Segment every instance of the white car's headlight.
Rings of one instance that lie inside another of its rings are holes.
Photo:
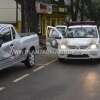
[[[92,49],[96,49],[97,47],[97,45],[95,44],[93,44],[89,47]]]
[[[67,48],[66,45],[61,45],[61,47],[60,45],[61,49],[66,49]]]

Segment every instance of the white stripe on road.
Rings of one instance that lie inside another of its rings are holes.
[[[44,68],[45,68],[45,66],[41,66],[33,70],[33,72],[36,72]]]
[[[57,59],[55,59],[51,61],[43,65],[46,66],[47,66],[57,61]]]
[[[13,81],[15,83],[16,83],[24,79],[30,75],[31,74],[26,74],[22,76]]]
[[[6,88],[4,87],[0,87],[0,92],[4,90]]]
[[[44,64],[41,66],[33,70],[33,72],[36,72],[40,70],[53,63],[58,60],[56,59],[55,59],[51,61],[45,64]]]
[[[44,64],[41,66],[33,70],[33,72],[36,72],[40,70],[53,63],[58,59],[55,59],[51,61],[45,64]],[[31,74],[26,74],[14,80],[13,82],[16,83],[24,79],[30,75]]]

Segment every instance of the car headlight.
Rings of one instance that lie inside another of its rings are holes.
[[[89,47],[92,49],[96,49],[97,47],[97,45],[95,44],[93,44]]]
[[[61,45],[61,47],[60,45],[61,49],[66,49],[67,48],[66,45]]]

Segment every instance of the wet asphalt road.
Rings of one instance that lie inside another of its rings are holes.
[[[0,100],[100,100],[100,64],[95,64],[90,61],[90,62],[85,60],[77,61],[71,61],[59,62],[55,57],[46,55],[45,56],[41,55],[42,56],[37,56],[37,66],[31,69],[27,69],[23,64],[18,64],[13,67],[0,71]]]

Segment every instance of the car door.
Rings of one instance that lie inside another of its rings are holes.
[[[20,38],[18,37],[17,39],[17,35],[19,35],[15,33],[17,33],[14,27],[11,27],[12,35],[13,43],[11,47],[12,49],[12,54],[15,59],[15,61],[20,61],[18,62],[25,60],[26,56],[27,58],[27,53],[25,52],[26,50],[26,48],[24,48],[24,44],[23,43],[23,47],[20,42]]]
[[[3,41],[1,46],[0,49],[0,69],[4,68],[9,65],[11,64],[14,59],[11,49],[12,44],[13,46],[13,41],[10,27],[7,27],[2,30],[0,30],[1,36],[2,34],[2,41]]]
[[[13,40],[11,47],[12,54],[14,58],[19,59],[21,59],[22,55],[21,56],[22,52],[22,46],[21,48],[19,38],[15,38],[18,37],[15,35],[17,35],[15,30],[14,27],[11,27],[12,37],[12,42]]]
[[[48,51],[51,53],[57,53],[57,49],[58,49],[59,42],[62,38],[62,36],[60,32],[56,30],[58,29],[51,27],[47,30],[48,34],[46,44],[47,48],[47,52]],[[49,33],[48,31],[49,29]]]

